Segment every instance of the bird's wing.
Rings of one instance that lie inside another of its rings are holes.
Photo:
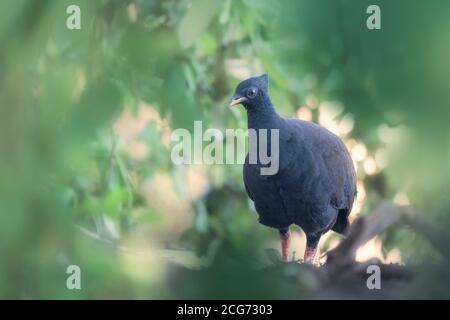
[[[356,190],[356,176],[351,158],[344,144],[339,138],[329,131],[312,123],[293,119],[287,121],[286,129],[291,133],[284,135],[290,138],[280,144],[284,150],[280,150],[280,155],[285,159],[280,159],[281,177],[283,177],[283,184],[288,186],[288,192],[292,193],[294,197],[303,198],[301,202],[310,209],[321,211],[327,210],[327,206],[331,205],[337,209],[351,208]]]
[[[345,146],[341,141],[337,141],[335,147],[322,153],[322,158],[326,168],[327,168],[330,181],[332,181],[335,186],[334,191],[330,200],[330,204],[337,209],[347,209],[349,212],[352,208],[354,199],[356,195],[356,174],[354,169],[353,162]]]

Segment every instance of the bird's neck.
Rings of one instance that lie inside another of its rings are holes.
[[[248,129],[267,129],[278,128],[280,117],[277,113],[271,101],[267,99],[262,105],[254,108],[247,108],[248,124]]]

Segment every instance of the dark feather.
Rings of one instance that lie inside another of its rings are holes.
[[[249,164],[247,158],[243,170],[244,184],[249,196],[254,202],[262,224],[279,229],[287,228],[292,224],[298,224],[310,238],[316,237],[331,229],[341,233],[345,232],[348,224],[348,216],[351,211],[356,194],[356,176],[352,160],[343,142],[335,135],[326,129],[311,122],[293,119],[286,119],[278,116],[268,96],[267,83],[258,77],[249,79],[239,85],[235,95],[242,96],[248,86],[255,86],[259,89],[257,98],[248,99],[243,103],[247,110],[249,128],[258,129],[279,129],[280,137],[280,166],[277,174],[270,176],[262,176],[260,170],[261,164]],[[271,142],[269,138],[269,150]]]

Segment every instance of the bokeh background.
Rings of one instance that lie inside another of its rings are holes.
[[[242,165],[175,165],[170,161],[171,133],[178,128],[192,129],[194,120],[202,120],[204,128],[246,128],[245,110],[226,107],[237,83],[249,76],[269,73],[271,98],[281,115],[314,121],[338,134],[347,144],[357,169],[359,194],[350,219],[365,215],[381,201],[415,206],[445,231],[450,227],[450,58],[450,1],[443,1],[257,0],[145,0],[51,1],[13,0],[0,3],[0,297],[29,299],[192,298],[311,298],[314,284],[289,274],[266,268],[266,248],[278,248],[278,232],[257,224],[257,217],[242,184]],[[384,262],[418,266],[417,279],[410,289],[398,292],[398,298],[450,298],[449,265],[421,234],[399,224],[357,250],[358,262],[376,256]],[[66,7],[74,3],[81,7],[81,30],[66,29]],[[80,266],[82,290],[66,289],[66,267],[72,264]],[[382,30],[368,30],[366,8],[373,3],[381,7]],[[305,239],[300,229],[294,228],[293,249],[297,257],[302,257]],[[319,244],[322,253],[336,246],[342,238],[330,232]]]

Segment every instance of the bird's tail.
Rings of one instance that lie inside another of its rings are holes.
[[[347,235],[349,225],[348,216],[349,212],[345,209],[341,209],[338,211],[338,215],[335,223],[333,227],[332,226],[332,230],[343,235]]]

